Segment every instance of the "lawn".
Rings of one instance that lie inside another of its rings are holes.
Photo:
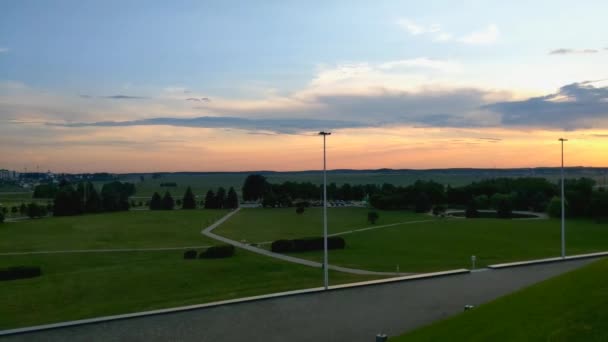
[[[227,213],[225,210],[175,210],[170,212],[162,211],[136,211],[67,217],[55,217],[11,223],[0,224],[0,253],[13,252],[82,249],[131,248],[177,247],[211,245],[213,241],[200,235],[201,230]]]
[[[394,271],[398,268],[403,272],[426,272],[471,267],[470,259],[473,254],[477,257],[477,267],[495,263],[558,256],[560,252],[560,220],[446,219],[442,220],[406,212],[380,212],[380,219],[376,225],[402,221],[428,219],[428,222],[413,223],[343,235],[347,245],[346,250],[330,250],[330,263],[342,266],[381,271]],[[218,234],[239,240],[243,239],[255,242],[322,234],[321,209],[310,210],[300,217],[292,210],[274,209],[251,209],[244,210],[216,230]],[[575,254],[608,250],[608,225],[585,220],[568,220],[566,225],[567,237],[567,254]],[[367,209],[337,208],[329,211],[329,232],[337,232],[368,226],[365,221]],[[305,252],[292,255],[318,261],[322,260],[322,252]]]
[[[275,260],[237,249],[237,256],[226,259],[207,259],[183,260],[181,251],[167,252],[144,252],[11,256],[0,256],[0,267],[19,265],[41,265],[44,274],[37,278],[0,282],[0,329],[5,329],[56,322],[209,302],[290,290],[322,286],[322,270]],[[332,284],[368,280],[370,277],[331,272]]]
[[[539,283],[458,315],[422,328],[399,337],[390,338],[390,341],[586,341],[608,341],[608,276],[608,259],[603,259],[585,267]]]
[[[297,214],[294,208],[267,209],[257,208],[255,209],[243,209],[229,220],[213,231],[220,235],[237,240],[246,240],[250,242],[262,242],[300,237],[323,236],[323,208],[307,208],[303,214]],[[328,233],[336,233],[370,226],[367,220],[367,214],[373,210],[379,213],[379,219],[375,225],[379,225],[418,220],[433,220],[432,216],[403,211],[380,211],[372,209],[362,208],[336,207],[338,208],[328,208]]]

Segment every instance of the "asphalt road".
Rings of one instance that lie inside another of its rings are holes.
[[[478,305],[531,284],[577,268],[592,261],[587,259],[479,272],[435,278],[386,284],[291,296],[160,315],[113,321],[3,337],[9,341],[205,341],[211,342],[252,341],[279,342],[329,341],[370,342],[375,340],[375,335],[380,332],[393,336],[440,319],[463,311],[464,304]]]

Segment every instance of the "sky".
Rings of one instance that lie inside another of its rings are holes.
[[[22,1],[0,1],[0,167],[20,171],[101,172],[306,170],[322,168],[323,143],[318,131],[332,131],[327,138],[328,169],[483,167],[488,168],[558,166],[560,162],[560,137],[564,137],[566,165],[608,166],[608,27],[605,23],[606,1],[104,1]]]

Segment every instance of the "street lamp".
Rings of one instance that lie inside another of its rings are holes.
[[[324,227],[324,233],[323,237],[324,243],[324,259],[323,263],[324,275],[324,287],[326,291],[328,288],[328,246],[327,237],[328,233],[327,228],[327,188],[326,165],[326,136],[331,135],[331,132],[326,132],[322,131],[318,133],[323,137],[323,178],[324,182],[323,189],[323,211],[324,219],[323,217]]]
[[[564,186],[564,142],[569,140],[562,138],[558,139],[561,143],[561,257],[565,259],[565,207]]]

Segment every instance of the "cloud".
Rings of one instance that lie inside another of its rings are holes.
[[[566,129],[570,130],[582,128],[606,127],[608,123],[608,86],[598,87],[593,85],[603,81],[586,81],[584,82],[574,83],[561,87],[558,92],[544,96],[531,98],[523,101],[500,102],[484,106],[483,108],[499,113],[503,124],[521,126],[535,126]]]
[[[490,44],[494,43],[498,39],[499,33],[498,27],[492,24],[484,29],[479,31],[473,32],[458,39],[460,41],[466,44],[476,44],[474,45]]]
[[[402,19],[397,19],[397,25],[408,32],[411,36],[417,36],[426,35],[431,37],[435,42],[458,42],[466,44],[484,45],[496,42],[499,36],[499,30],[496,25],[492,24],[481,30],[458,36],[452,33],[443,30],[439,24],[423,25],[409,19]]]
[[[559,48],[561,49],[556,49],[549,52],[550,55],[558,55],[577,54],[594,54],[600,52],[599,50],[595,49],[577,49],[563,48]]]
[[[163,125],[182,127],[211,128],[232,128],[253,131],[265,131],[281,133],[294,133],[302,131],[314,131],[326,129],[349,128],[354,128],[366,126],[364,124],[352,121],[327,120],[305,119],[252,119],[237,117],[197,117],[195,118],[156,118],[128,121],[111,121],[84,123],[47,124],[51,126],[76,127],[113,127]]]
[[[8,48],[0,47],[0,54],[9,52],[11,50]]]
[[[108,96],[95,96],[84,94],[82,94],[78,97],[85,99],[90,99],[94,98],[107,99],[124,100],[135,99],[147,99],[148,97],[135,96],[125,95],[120,94]]]
[[[119,99],[117,100],[126,99],[146,99],[147,97],[136,96],[132,96],[119,94],[117,95],[107,96],[103,96],[100,98],[111,99]]]
[[[203,102],[210,102],[211,100],[209,98],[205,97],[200,98],[196,98],[190,97],[192,98],[187,98],[186,101]]]
[[[414,21],[407,19],[400,19],[397,21],[397,25],[409,32],[412,35],[418,35],[428,33],[436,33],[441,31],[440,25],[434,24],[428,26],[424,26],[414,22]]]
[[[462,68],[460,64],[456,62],[452,61],[432,59],[426,58],[416,58],[414,59],[410,59],[391,61],[379,64],[378,68],[382,70],[386,70],[402,68],[424,68],[442,71],[445,72],[453,72],[460,71]]]

